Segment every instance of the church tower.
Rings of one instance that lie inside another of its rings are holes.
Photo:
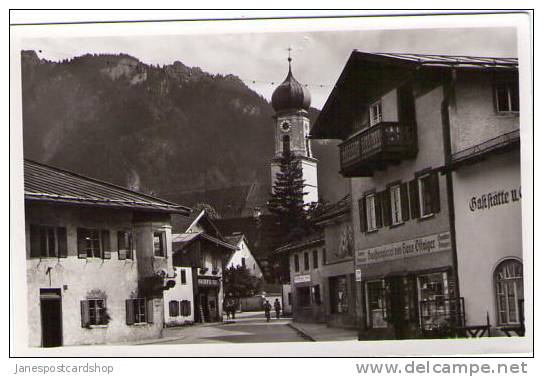
[[[276,175],[280,170],[280,159],[284,151],[288,149],[298,160],[302,168],[305,183],[304,192],[308,192],[304,197],[304,203],[318,202],[317,173],[317,160],[312,156],[311,143],[309,138],[310,124],[308,112],[311,101],[310,92],[295,79],[292,73],[290,54],[288,59],[289,67],[287,77],[275,90],[272,95],[272,105],[275,111],[275,152],[271,162],[272,186],[276,179]]]

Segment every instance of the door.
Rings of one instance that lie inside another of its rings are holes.
[[[208,308],[209,312],[210,322],[214,322],[218,321],[218,298],[216,292],[212,291],[211,290],[208,294]]]
[[[40,289],[40,296],[41,319],[42,335],[42,347],[55,347],[62,346],[62,305],[60,289]]]

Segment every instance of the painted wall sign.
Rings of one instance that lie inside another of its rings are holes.
[[[220,285],[220,280],[218,279],[214,279],[202,277],[198,277],[198,286],[205,287],[219,287]]]
[[[491,209],[490,208],[507,204],[521,200],[521,188],[519,187],[518,189],[504,190],[500,190],[471,197],[468,204],[469,208],[472,212],[479,210]]]
[[[299,275],[294,277],[294,283],[296,284],[310,282],[311,280],[311,276],[309,275]]]
[[[364,265],[405,258],[418,256],[448,250],[451,246],[450,232],[442,232],[444,233],[435,234],[428,236],[376,247],[366,249],[358,250],[356,256],[356,265]]]

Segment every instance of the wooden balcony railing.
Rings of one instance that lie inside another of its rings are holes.
[[[383,122],[363,130],[340,144],[340,156],[341,172],[345,177],[364,176],[368,176],[372,175],[374,170],[384,168],[387,164],[398,162],[404,159],[414,157],[417,150],[414,127],[410,126],[404,126],[397,122]]]

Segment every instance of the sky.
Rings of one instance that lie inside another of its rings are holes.
[[[287,49],[291,48],[293,74],[298,81],[307,85],[312,97],[312,106],[321,109],[339,76],[353,49],[366,52],[422,53],[433,54],[502,57],[517,57],[517,46],[515,28],[488,28],[468,29],[464,28],[348,31],[216,34],[112,37],[42,38],[25,40],[22,48],[35,50],[41,58],[56,61],[89,53],[127,53],[148,64],[168,64],[179,61],[188,66],[196,66],[212,74],[232,74],[241,78],[249,87],[269,100],[276,86],[284,80],[288,71]]]

